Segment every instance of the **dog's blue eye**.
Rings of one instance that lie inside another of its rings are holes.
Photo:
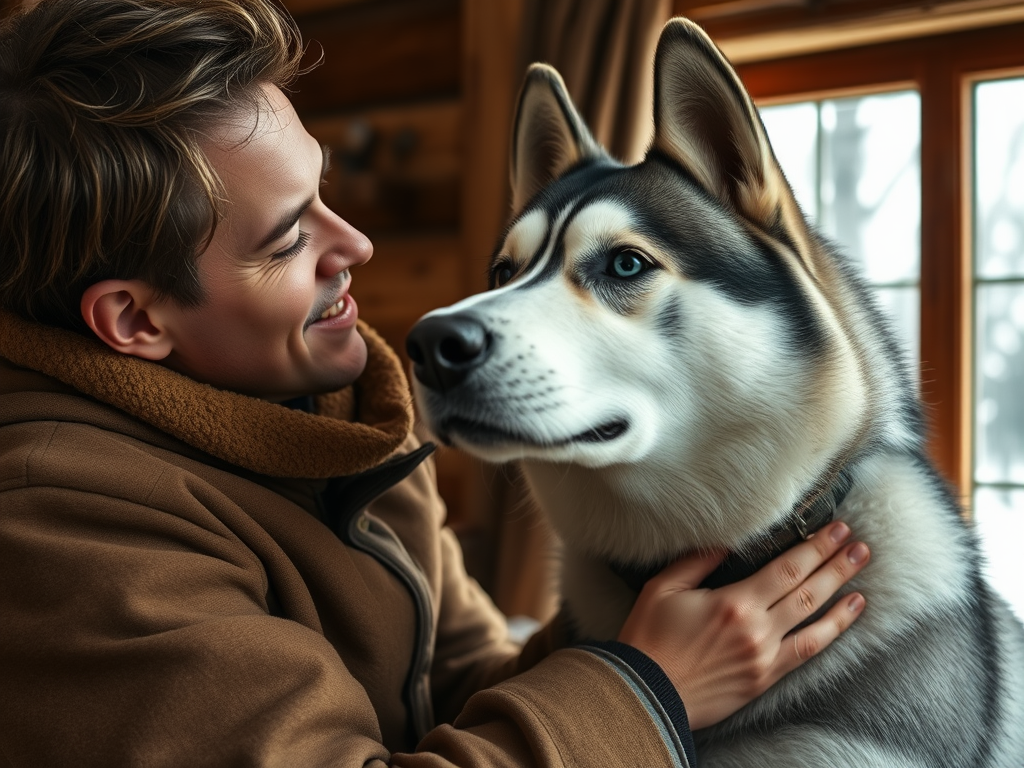
[[[611,267],[611,273],[616,276],[622,278],[631,278],[638,275],[650,266],[648,262],[640,255],[636,252],[631,250],[625,250],[618,253],[612,258]]]

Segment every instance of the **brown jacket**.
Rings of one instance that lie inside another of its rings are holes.
[[[573,766],[688,765],[682,746],[690,737],[660,676],[623,645],[566,648],[557,623],[535,636],[522,652],[507,639],[502,617],[463,569],[458,544],[447,528],[426,449],[410,434],[410,396],[396,356],[365,326],[370,355],[367,370],[354,387],[315,399],[315,415],[205,386],[152,363],[118,354],[87,338],[0,314],[0,765],[37,768],[45,766]]]

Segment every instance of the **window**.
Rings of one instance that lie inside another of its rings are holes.
[[[760,112],[774,150],[804,212],[861,267],[883,308],[888,311],[910,360],[919,359],[920,187],[920,98],[915,90],[761,107]]]
[[[1017,545],[1024,537],[1024,310],[1024,78],[975,81],[971,90],[973,106],[973,253],[975,406],[973,479],[974,483],[974,512],[989,555],[991,578],[1011,600],[1020,615],[1024,615],[1024,582]]]
[[[1016,24],[741,65],[738,71],[761,109],[777,154],[808,216],[864,265],[867,277],[905,336],[908,350],[919,362],[921,392],[931,423],[931,454],[976,520],[988,556],[992,581],[1024,618],[1024,567],[1015,545],[1024,538],[1024,45],[1024,25]],[[902,254],[879,250],[879,242],[901,244]],[[910,189],[916,175],[919,192]]]

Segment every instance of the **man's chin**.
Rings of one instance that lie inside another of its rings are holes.
[[[323,394],[339,390],[352,384],[365,372],[368,356],[365,339],[354,328],[342,350],[332,350],[333,354],[329,365],[327,360],[321,361],[314,356],[313,363],[315,367],[319,362],[322,367],[311,376],[309,391],[301,393],[310,395]]]
[[[244,381],[223,382],[217,385],[239,393],[265,400],[278,403],[309,395],[318,395],[340,390],[354,383],[365,372],[368,356],[365,340],[354,328],[340,348],[329,349],[325,352],[310,348],[302,365],[293,365],[291,376],[278,371],[268,372],[262,379],[258,370],[250,370]]]

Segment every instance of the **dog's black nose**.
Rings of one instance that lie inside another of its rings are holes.
[[[414,374],[419,381],[429,388],[443,392],[455,387],[465,379],[469,372],[484,362],[490,354],[491,338],[486,329],[479,321],[468,315],[442,315],[423,319],[414,326],[406,340],[406,349],[414,365]]]

